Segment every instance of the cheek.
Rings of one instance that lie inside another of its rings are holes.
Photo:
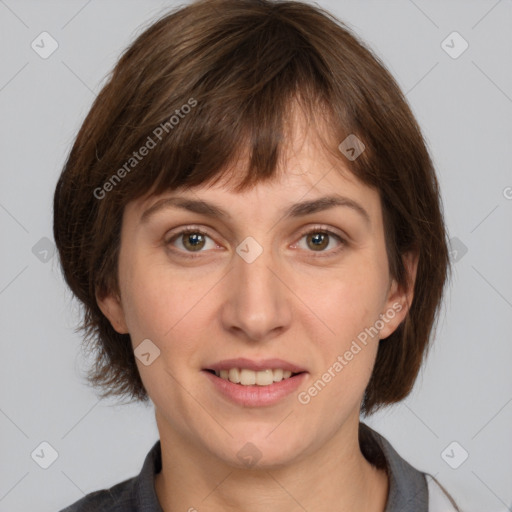
[[[120,260],[120,273],[121,291],[126,323],[135,344],[139,338],[161,339],[171,329],[176,321],[175,317],[180,314],[180,304],[175,297],[180,295],[180,290],[171,290],[173,281],[162,275],[163,269],[156,263],[145,260],[142,256],[135,253],[125,253],[125,258]]]
[[[147,262],[141,258],[127,263],[123,290],[124,294],[123,303],[126,322],[134,345],[146,338],[151,339],[163,351],[162,355],[171,355],[178,351],[185,352],[193,350],[194,337],[190,335],[191,331],[197,333],[201,323],[199,319],[207,292],[216,283],[205,276],[197,275],[195,281],[191,280],[189,272],[184,279],[184,274],[170,270],[169,266],[156,261]],[[179,339],[179,343],[174,342]]]
[[[317,315],[316,322],[320,318],[328,328],[328,332],[342,343],[356,336],[366,328],[374,325],[380,314],[385,300],[386,292],[386,283],[377,266],[367,265],[351,266],[338,272],[332,272],[323,279],[313,281],[316,285],[311,287],[311,281],[307,279],[302,279],[302,296],[308,297],[307,303]]]
[[[319,393],[319,389],[329,388],[322,392],[323,399],[317,401],[317,407],[323,407],[333,403],[345,404],[349,408],[358,404],[370,378],[374,365],[379,343],[379,331],[375,327],[385,301],[387,286],[386,275],[375,259],[361,257],[352,259],[351,264],[330,273],[320,280],[303,279],[301,284],[303,296],[308,297],[308,304],[318,316],[311,316],[307,322],[307,337],[314,342],[319,358],[315,366],[315,373],[308,385],[306,392]],[[317,283],[315,287],[310,286],[312,282]]]

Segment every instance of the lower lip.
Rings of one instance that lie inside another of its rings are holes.
[[[287,379],[265,386],[252,385],[246,386],[232,383],[228,380],[218,377],[214,374],[207,371],[203,371],[213,384],[218,391],[233,402],[244,407],[261,407],[273,405],[292,393],[297,389],[306,377],[306,372],[298,374]]]

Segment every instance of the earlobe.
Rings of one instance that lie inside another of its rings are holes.
[[[101,311],[110,322],[115,331],[121,334],[125,334],[129,333],[125,320],[123,308],[121,302],[120,297],[112,293],[109,293],[102,297],[96,291],[96,301]]]

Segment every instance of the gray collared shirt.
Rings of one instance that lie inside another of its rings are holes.
[[[386,469],[389,479],[389,491],[387,504],[385,512],[428,512],[428,502],[429,496],[426,475],[413,467],[400,456],[385,438],[363,423],[360,423],[359,433],[362,452],[368,460],[378,467]],[[92,492],[73,504],[60,511],[62,512],[163,512],[157,497],[154,484],[156,474],[160,472],[162,465],[160,439],[153,446],[145,458],[141,472],[136,476],[119,483],[109,489]]]

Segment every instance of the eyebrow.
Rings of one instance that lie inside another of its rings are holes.
[[[347,207],[358,213],[365,221],[369,225],[371,225],[370,217],[367,211],[357,202],[347,197],[336,195],[330,195],[311,200],[298,203],[291,205],[284,213],[284,218],[295,218],[326,210],[335,207]],[[142,213],[140,222],[145,223],[158,211],[168,208],[180,208],[195,213],[223,219],[232,219],[232,217],[227,211],[212,203],[202,200],[189,199],[181,197],[172,197],[159,200],[149,208]]]

